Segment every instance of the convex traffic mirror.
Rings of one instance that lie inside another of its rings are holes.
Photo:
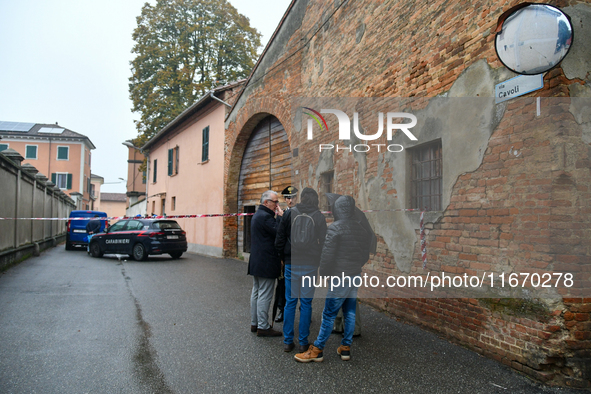
[[[495,40],[495,47],[498,57],[505,66],[516,73],[530,75],[539,74],[549,70],[561,62],[567,54],[573,41],[573,28],[569,17],[556,7],[544,4],[523,3],[507,11],[499,18]]]

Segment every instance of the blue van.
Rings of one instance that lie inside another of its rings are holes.
[[[73,250],[75,246],[82,246],[86,247],[88,243],[88,235],[86,231],[86,224],[97,215],[100,218],[106,218],[107,214],[104,212],[98,211],[76,210],[70,213],[68,222],[67,223],[67,231],[65,249],[68,250]],[[104,232],[106,227],[108,224],[106,219],[102,219],[101,222],[100,232]],[[71,218],[85,218],[83,219],[71,220]]]

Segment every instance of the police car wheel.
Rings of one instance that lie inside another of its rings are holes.
[[[99,242],[95,242],[90,244],[90,252],[92,257],[102,257],[103,254],[101,250],[100,249],[100,245],[97,243]]]
[[[173,259],[178,259],[182,256],[183,252],[171,252],[170,255],[172,258]]]
[[[148,256],[148,254],[146,249],[144,245],[140,243],[138,243],[134,245],[133,250],[133,258],[138,261],[146,260]]]

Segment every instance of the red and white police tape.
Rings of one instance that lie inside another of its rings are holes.
[[[228,214],[198,214],[188,215],[154,216],[114,217],[103,217],[91,218],[97,220],[116,220],[137,218],[148,219],[182,219],[197,218],[220,217],[230,217],[251,216],[255,213],[230,213]],[[361,210],[365,213],[386,212],[421,212],[420,219],[420,243],[423,268],[426,268],[427,254],[424,220],[424,214],[427,210],[413,209],[394,209],[392,210]],[[56,218],[4,218],[0,217],[0,220],[47,220],[51,221],[82,220],[89,220],[88,217]],[[323,214],[328,214],[333,213],[330,211],[322,211]]]
[[[98,217],[94,218],[86,217],[56,218],[6,218],[0,217],[0,220],[49,220],[51,221],[56,220],[60,221],[73,220],[87,220],[91,219],[104,220],[116,220],[137,218],[144,219],[176,219],[195,218],[218,217],[251,216],[255,213],[230,213],[228,214],[203,214],[181,215],[157,215],[135,216],[127,217],[129,216],[115,217]],[[414,209],[394,209],[392,210],[361,210],[365,213],[384,212],[427,212],[426,210]],[[331,214],[331,211],[320,211],[324,214]]]

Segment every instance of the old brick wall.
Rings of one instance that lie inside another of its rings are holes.
[[[296,1],[227,120],[225,212],[237,212],[237,185],[243,149],[254,126],[269,113],[277,117],[285,128],[292,148],[300,151],[293,159],[294,184],[319,188],[321,168],[332,162],[335,191],[371,205],[365,185],[369,179],[382,178],[384,191],[393,201],[402,193],[389,185],[400,174],[378,153],[359,154],[333,152],[321,155],[313,148],[319,143],[335,143],[333,135],[321,135],[311,145],[292,110],[293,97],[431,97],[448,93],[463,72],[480,60],[498,74],[504,70],[494,51],[494,30],[498,16],[518,1],[429,2],[312,0]],[[451,192],[450,203],[433,223],[427,223],[428,271],[476,275],[486,272],[534,272],[570,272],[588,282],[591,199],[590,146],[581,142],[581,133],[567,102],[572,84],[582,85],[585,80],[567,78],[559,66],[544,76],[544,89],[529,95],[541,97],[541,115],[537,117],[534,98],[507,103],[502,121],[495,127],[479,167],[457,178]],[[591,387],[591,372],[587,367],[591,358],[591,299],[571,294],[549,300],[523,297],[475,298],[417,298],[397,297],[367,290],[365,301],[410,322],[428,328],[529,375],[552,384]],[[409,274],[400,268],[388,243],[381,237],[378,252],[365,267],[366,273],[380,276]],[[237,218],[225,218],[224,247],[227,256],[236,256]],[[417,241],[410,272],[424,275]],[[555,4],[561,7],[580,3],[563,1]]]

